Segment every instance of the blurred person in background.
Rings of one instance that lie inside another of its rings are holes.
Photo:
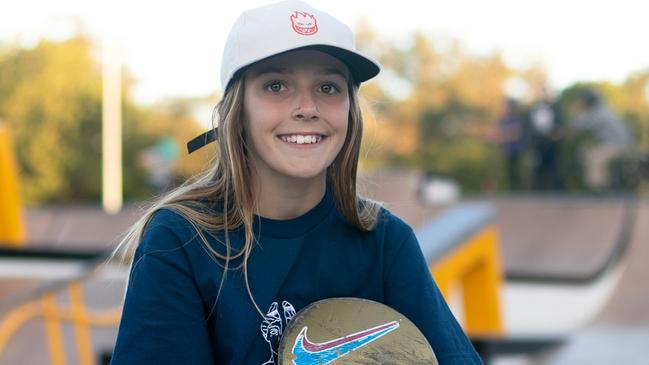
[[[146,170],[149,184],[155,193],[159,194],[167,191],[170,187],[174,177],[174,170],[176,166],[179,150],[177,143],[172,137],[164,137],[153,146],[143,151],[138,157],[139,164]]]
[[[563,186],[559,172],[559,151],[561,135],[561,116],[559,104],[546,88],[544,88],[539,99],[532,105],[529,115],[530,145],[534,158],[531,174],[532,190],[560,190]]]
[[[519,190],[522,188],[521,167],[521,163],[524,147],[526,120],[525,113],[523,113],[519,101],[513,98],[506,98],[505,103],[505,110],[499,121],[499,130],[498,137],[503,153],[507,178],[508,189],[513,190]]]
[[[588,133],[592,136],[592,140],[582,152],[580,156],[585,169],[585,180],[589,188],[595,191],[600,191],[612,187],[612,177],[610,173],[610,168],[613,161],[621,158],[633,148],[633,139],[623,120],[610,108],[605,104],[600,95],[591,89],[585,89],[579,96],[582,108],[571,126],[574,132]]]

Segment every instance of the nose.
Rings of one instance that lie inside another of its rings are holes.
[[[293,111],[293,117],[297,120],[301,120],[305,121],[316,120],[320,118],[320,112],[318,106],[317,101],[313,93],[309,92],[302,92],[296,99],[295,109]]]

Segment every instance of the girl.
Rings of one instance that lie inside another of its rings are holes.
[[[219,157],[211,170],[165,196],[142,217],[118,248],[124,258],[132,258],[132,266],[112,364],[277,364],[277,348],[282,331],[298,310],[315,301],[333,297],[360,297],[388,304],[414,322],[429,340],[441,364],[480,364],[479,358],[449,310],[432,279],[412,229],[373,201],[356,196],[356,175],[363,123],[358,102],[358,85],[379,73],[379,64],[355,50],[353,33],[348,27],[331,16],[298,1],[287,1],[244,12],[233,26],[224,50],[221,76],[224,95],[218,106],[218,132],[198,137],[196,149],[216,137]]]

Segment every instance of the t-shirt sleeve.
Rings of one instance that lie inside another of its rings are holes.
[[[387,269],[386,286],[386,304],[403,314],[415,324],[429,341],[435,353],[440,365],[455,364],[453,365],[483,364],[470,342],[448,307],[438,288],[434,282],[418,242],[411,228],[405,234],[406,238],[397,249],[391,264]]]
[[[154,217],[148,226],[134,257],[125,298],[122,317],[111,364],[115,365],[138,364],[213,364],[213,358],[208,333],[205,307],[195,283],[187,257],[183,249],[183,243],[165,221],[164,217],[174,213],[166,213]]]

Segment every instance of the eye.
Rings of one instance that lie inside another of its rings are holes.
[[[269,82],[264,85],[265,90],[275,93],[277,93],[286,89],[282,82],[280,81],[275,80]]]
[[[335,84],[331,83],[328,83],[321,85],[320,88],[321,91],[326,94],[333,94],[339,91],[339,89]]]

